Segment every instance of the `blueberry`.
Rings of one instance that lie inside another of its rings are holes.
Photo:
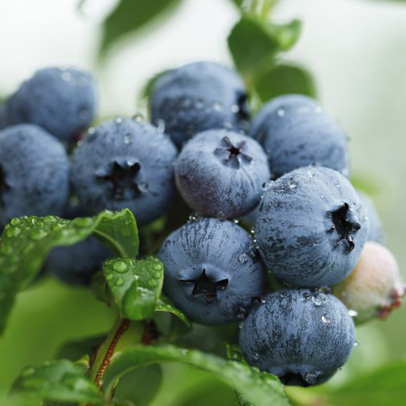
[[[183,198],[192,209],[208,217],[229,218],[237,217],[250,211],[258,204],[263,191],[262,186],[271,178],[265,153],[257,142],[249,137],[241,134],[219,130],[211,130],[196,135],[183,149],[175,163],[175,177],[178,188]]]
[[[4,105],[0,105],[0,130],[6,127],[7,126],[6,115],[5,105],[3,104]]]
[[[383,243],[384,239],[384,234],[379,216],[376,210],[374,203],[370,197],[361,191],[357,190],[358,194],[363,205],[367,213],[369,220],[369,228],[368,241],[374,241],[378,243]]]
[[[50,214],[61,215],[66,208],[69,197],[69,162],[64,148],[55,138],[39,127],[29,124],[23,124],[10,127],[0,131],[0,224],[5,225],[11,218],[26,215],[34,215],[41,216]]]
[[[284,384],[306,386],[323,383],[328,379],[348,360],[355,343],[355,331],[354,324],[345,306],[334,296],[318,291],[314,292],[306,289],[298,290],[283,290],[266,296],[259,305],[251,310],[240,331],[239,340],[242,352],[248,363],[278,376]]]
[[[259,141],[267,153],[272,174],[276,178],[286,173],[298,168],[316,164],[334,169],[347,176],[349,175],[349,164],[347,136],[334,119],[322,109],[320,105],[314,100],[305,96],[293,95],[279,96],[267,104],[263,108],[253,121],[250,133],[251,136]]]
[[[91,278],[95,272],[101,270],[104,260],[113,256],[113,253],[94,237],[90,236],[84,240],[74,245],[65,247],[57,247],[52,250],[47,260],[46,266],[47,270],[53,274],[59,279],[64,282],[71,285],[89,285]]]
[[[401,303],[400,298],[405,294],[405,288],[401,281],[398,266],[396,260],[390,251],[382,245],[372,241],[368,241],[365,245],[362,251],[358,262],[355,268],[347,278],[333,288],[333,292],[347,307],[353,311],[354,319],[357,323],[362,323],[377,317],[384,319],[389,315],[392,310],[400,306]]]
[[[173,179],[173,162],[177,153],[176,148],[168,137],[149,124],[123,118],[106,122],[95,128],[90,130],[82,143],[76,150],[73,157],[71,173],[72,184],[82,206],[94,213],[107,209],[116,210],[128,208],[133,212],[139,225],[149,223],[165,213],[168,208],[175,189]]]
[[[295,286],[304,287],[315,287],[330,286],[343,280],[355,266],[368,235],[368,218],[355,190],[346,178],[332,169],[320,167],[299,168],[283,176],[271,184],[262,199],[256,224],[256,234],[260,253],[266,265],[278,279]]]
[[[54,275],[59,279],[64,282],[71,285],[81,285],[85,286],[90,284],[91,278],[96,271],[100,271],[105,260],[110,257],[114,256],[114,253],[94,237],[91,236],[76,244],[69,246],[63,246],[54,248],[50,253],[46,262],[45,269]],[[62,217],[72,219],[85,216],[86,212],[83,208],[77,207],[69,207],[67,212]]]
[[[62,141],[68,143],[74,141],[92,121],[95,115],[96,93],[94,80],[89,73],[75,68],[61,68],[51,67],[38,70],[33,77],[23,83],[20,87],[5,103],[7,124],[31,123],[42,127]]]
[[[247,104],[247,94],[243,82],[236,72],[222,65],[212,62],[196,62],[170,71],[159,78],[153,86],[150,103],[152,121],[157,124],[161,122],[165,123],[166,132],[171,136],[176,145],[180,147],[194,135],[205,130],[228,127],[229,129],[236,130],[244,129],[247,125],[249,116]]]
[[[255,298],[261,295],[263,290],[265,274],[263,264],[256,254],[255,246],[251,237],[247,232],[232,222],[209,218],[201,218],[185,225],[171,234],[165,241],[160,250],[158,256],[163,263],[165,271],[164,286],[164,291],[181,310],[193,321],[204,324],[224,324],[242,319]]]

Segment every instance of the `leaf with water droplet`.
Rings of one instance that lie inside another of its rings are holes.
[[[103,266],[103,272],[108,286],[110,290],[115,303],[119,310],[122,316],[131,320],[143,320],[148,318],[153,312],[156,306],[162,289],[163,279],[163,264],[156,258],[150,257],[143,260],[136,260],[132,258],[124,258],[110,259],[106,261]]]
[[[284,388],[277,377],[269,373],[260,371],[237,361],[226,360],[220,357],[195,350],[188,350],[169,345],[153,346],[138,345],[122,352],[113,359],[106,371],[103,378],[103,387],[106,394],[111,393],[120,377],[131,370],[144,365],[166,362],[179,362],[184,364],[191,365],[203,370],[210,372],[228,385],[232,386],[242,395],[243,399],[253,404],[258,405],[289,406],[289,402],[285,393]]]
[[[168,298],[162,295],[161,295],[160,299],[159,299],[155,309],[156,312],[165,312],[170,313],[174,315],[180,319],[187,327],[191,328],[191,323],[183,312],[176,308]]]
[[[137,226],[133,214],[126,209],[117,212],[105,211],[94,217],[80,218],[69,220],[63,219],[53,216],[47,216],[43,218],[32,216],[13,219],[6,227],[0,241],[0,332],[3,332],[17,293],[26,287],[38,274],[49,252],[56,246],[66,246],[75,244],[83,240],[92,234],[111,249],[124,257],[135,257],[138,253],[139,243]]]
[[[59,360],[46,363],[37,367],[28,367],[23,370],[20,375],[13,384],[11,390],[11,396],[20,398],[25,397],[32,400],[34,398],[45,401],[64,402],[88,402],[96,406],[104,404],[101,393],[95,383],[86,377],[84,369],[82,365],[66,360]]]

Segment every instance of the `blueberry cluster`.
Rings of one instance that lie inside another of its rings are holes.
[[[68,217],[97,214],[100,210],[130,208],[140,226],[145,226],[167,213],[178,193],[193,213],[187,223],[169,234],[157,253],[165,268],[164,293],[194,322],[212,325],[239,322],[241,327],[239,341],[243,355],[250,364],[275,374],[286,384],[313,385],[326,381],[346,362],[355,344],[355,322],[363,322],[377,315],[383,318],[399,303],[404,291],[395,259],[382,244],[382,232],[378,216],[369,198],[354,189],[349,180],[348,140],[343,130],[315,99],[299,95],[280,96],[266,104],[251,121],[244,84],[236,72],[216,63],[200,61],[169,71],[157,79],[152,88],[150,99],[151,124],[137,118],[119,117],[86,130],[95,116],[96,93],[93,79],[89,74],[73,68],[50,68],[39,71],[19,88],[0,108],[0,176],[0,223],[3,227],[14,216],[53,214]],[[93,273],[111,253],[90,238],[77,246],[54,249],[47,264],[57,276],[70,283],[88,283]],[[75,146],[70,158],[63,144],[69,148]],[[80,203],[72,208],[72,196]]]

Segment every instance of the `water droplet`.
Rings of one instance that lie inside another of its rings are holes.
[[[221,111],[223,108],[222,104],[218,102],[215,102],[213,105],[213,109],[217,111]]]
[[[240,107],[237,105],[233,105],[231,108],[231,112],[236,114],[237,113],[240,111]]]
[[[304,380],[311,385],[314,385],[317,381],[318,375],[320,374],[312,372],[307,372],[304,376]]]
[[[120,116],[116,118],[115,121],[117,125],[120,125],[123,121],[122,117]]]
[[[323,314],[321,318],[322,322],[325,324],[330,324],[331,321],[329,315],[325,314]]]
[[[292,178],[288,180],[288,184],[289,188],[293,190],[294,189],[298,186],[298,183]]]
[[[113,279],[113,275],[110,273],[109,273],[105,275],[105,279],[108,281],[112,280]]]
[[[166,123],[165,120],[161,119],[158,119],[156,124],[158,132],[163,133],[165,132]]]
[[[126,273],[128,270],[128,265],[123,261],[116,261],[113,266],[113,269],[118,272],[121,273]]]
[[[239,220],[237,219],[233,219],[233,223],[235,224],[239,224]]]
[[[306,292],[304,292],[302,296],[303,300],[307,300],[306,301],[310,299],[311,295],[310,293]]]
[[[285,110],[284,108],[280,108],[277,110],[277,114],[280,118],[281,117],[285,116]]]
[[[240,263],[245,264],[248,260],[248,256],[245,252],[243,253],[238,257],[240,258],[238,258]]]
[[[253,355],[253,359],[255,362],[259,360],[259,358],[260,358],[258,353],[256,351]]]
[[[162,269],[162,265],[161,263],[157,263],[153,265],[154,270],[159,271],[163,270]]]
[[[358,312],[352,309],[351,308],[348,312],[348,315],[351,317],[356,317],[358,316]]]
[[[124,284],[124,280],[121,278],[117,278],[115,282],[116,286],[122,286]]]
[[[46,237],[48,234],[45,230],[39,229],[34,229],[30,234],[30,238],[33,240],[40,240]]]
[[[238,328],[241,329],[243,328],[244,324],[245,323],[241,322],[238,324]]]
[[[307,173],[310,178],[314,178],[314,172],[312,170],[308,169],[307,172]]]
[[[10,225],[16,226],[21,224],[21,220],[18,218],[13,218],[10,223],[12,224]]]
[[[137,122],[143,122],[144,120],[144,118],[142,114],[141,113],[137,113],[132,116],[132,120],[136,121]]]
[[[323,302],[322,301],[320,297],[318,296],[312,296],[312,301],[314,305],[318,307],[322,305]]]
[[[354,342],[354,347],[358,347],[359,346],[359,342],[357,341]]]
[[[64,72],[63,70],[61,76],[64,81],[69,82],[72,78],[71,73],[68,71],[64,70]]]
[[[271,187],[273,183],[274,182],[270,180],[268,181],[263,183],[262,186],[262,190],[265,191],[269,190]]]
[[[288,296],[288,292],[286,291],[281,291],[279,294],[280,297],[283,298],[287,297]]]
[[[124,144],[128,145],[129,144],[131,143],[132,138],[131,134],[126,134],[124,137]]]

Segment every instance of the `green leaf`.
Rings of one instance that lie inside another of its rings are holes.
[[[228,361],[216,356],[195,350],[191,350],[183,349],[168,345],[163,346],[135,346],[123,352],[114,359],[106,371],[103,380],[103,386],[108,394],[112,391],[117,380],[125,373],[135,368],[145,365],[164,362],[179,362],[197,367],[210,372],[229,385],[233,385],[237,391],[241,393],[245,400],[259,406],[288,406],[289,402],[284,391],[284,387],[280,382],[277,377],[265,372],[260,372],[253,368],[234,361]]]
[[[158,391],[162,381],[162,371],[160,365],[150,365],[139,369],[133,370],[121,377],[117,387],[115,390],[114,400],[122,402],[127,401],[131,401],[133,406],[144,406],[149,404]]]
[[[300,21],[294,20],[287,24],[283,25],[277,25],[260,19],[254,16],[245,15],[240,20],[233,28],[228,38],[228,45],[236,67],[248,82],[252,82],[256,77],[274,65],[276,55],[280,52],[289,50],[297,41],[300,35],[301,25]]]
[[[85,371],[79,366],[68,360],[60,360],[46,363],[38,367],[28,367],[23,370],[21,374],[13,384],[10,393],[18,396],[25,395],[28,397],[33,397],[44,400],[67,402],[89,402],[95,405],[103,405],[103,401],[96,385],[85,376]]]
[[[329,404],[336,405],[357,406],[361,405],[376,406],[404,406],[405,402],[406,394],[405,375],[406,377],[406,360],[392,363],[366,374],[353,378],[346,384],[329,393],[327,397]]]
[[[130,33],[135,33],[156,18],[172,11],[181,3],[181,0],[121,0],[116,7],[103,23],[103,28],[102,41],[100,47],[100,54],[103,55],[114,43]]]
[[[191,328],[192,326],[191,322],[188,319],[185,314],[175,307],[168,298],[162,295],[161,295],[160,299],[159,299],[155,309],[155,311],[160,312],[165,312],[170,313],[178,317],[187,327]]]
[[[312,75],[304,68],[297,66],[285,64],[278,64],[269,71],[263,74],[255,84],[255,86],[257,93],[263,102],[265,102],[274,97],[285,94],[301,94],[316,98],[316,87]]]
[[[0,333],[3,332],[17,293],[28,285],[38,274],[49,252],[56,246],[72,245],[83,240],[92,234],[121,255],[135,257],[138,253],[139,244],[137,226],[133,214],[126,209],[117,212],[105,211],[94,217],[78,218],[70,221],[53,216],[47,216],[42,218],[32,216],[28,217],[14,218],[6,227],[0,239]]]
[[[67,342],[60,347],[56,355],[56,358],[61,359],[67,359],[73,361],[80,359],[84,355],[88,355],[89,357],[93,357],[95,352],[105,339],[106,335],[105,334]]]
[[[103,268],[103,272],[116,304],[121,313],[122,317],[132,320],[142,320],[148,318],[154,311],[162,289],[163,279],[163,264],[156,258],[150,257],[143,260],[135,260],[131,258],[113,259],[105,261]]]

